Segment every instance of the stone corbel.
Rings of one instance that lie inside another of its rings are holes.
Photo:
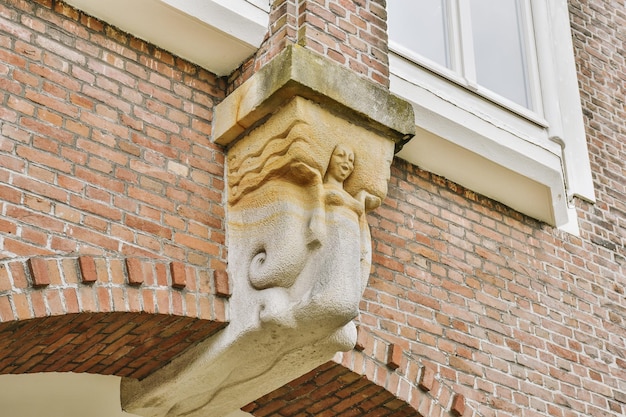
[[[145,416],[187,416],[226,415],[327,361],[337,352],[351,349],[356,341],[356,330],[352,321],[358,314],[359,303],[370,273],[371,243],[366,213],[380,205],[386,194],[394,148],[414,134],[414,121],[411,107],[381,87],[300,47],[293,46],[288,48],[234,92],[217,107],[214,122],[214,141],[227,147],[229,273],[232,284],[229,325],[219,333],[173,360],[170,364],[141,381],[126,379],[122,380],[122,406],[126,411]]]

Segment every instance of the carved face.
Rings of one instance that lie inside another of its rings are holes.
[[[333,151],[328,168],[327,177],[335,180],[341,183],[350,176],[354,169],[354,164],[355,156],[353,151],[345,145],[337,145]]]

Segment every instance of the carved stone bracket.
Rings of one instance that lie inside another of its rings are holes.
[[[122,385],[122,405],[127,411],[146,416],[182,416],[225,415],[331,359],[336,352],[350,350],[356,342],[356,330],[352,321],[358,314],[359,303],[370,272],[371,242],[366,213],[380,205],[386,194],[394,146],[413,135],[413,115],[409,105],[369,82],[315,54],[295,46],[287,49],[218,106],[214,125],[215,141],[227,146],[229,274],[232,282],[229,326],[142,381],[124,379]]]

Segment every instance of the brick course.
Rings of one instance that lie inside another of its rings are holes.
[[[468,417],[479,416],[471,408],[466,406],[462,394],[456,393],[440,378],[436,378],[432,369],[428,366],[420,364],[417,358],[397,345],[387,342],[384,337],[373,331],[360,327],[358,337],[362,347],[351,352],[337,354],[333,361],[327,363],[242,408],[257,417],[270,415],[283,417],[300,416],[390,416],[441,417],[455,415]],[[398,366],[389,366],[388,359],[390,355],[395,356]],[[417,385],[418,380],[426,385]]]
[[[0,262],[0,374],[42,372],[84,372],[143,378],[164,365],[183,351],[215,333],[227,324],[226,300],[219,296],[208,269],[149,259],[131,258],[124,259],[83,256],[78,258],[68,257],[41,257],[25,259],[14,259]]]
[[[23,320],[0,324],[0,334],[2,341],[0,348],[0,374],[16,374],[46,372],[81,372],[120,376],[141,379],[165,365],[186,349],[193,346],[223,327],[223,323],[160,314],[83,312],[79,314],[68,314],[61,316],[52,316],[29,320]]]
[[[395,398],[392,394],[373,383],[366,378],[348,370],[339,364],[331,362],[321,366],[266,396],[241,409],[257,417],[273,416],[278,417],[293,417],[322,416],[326,417],[369,416],[419,417],[418,412],[406,403]]]

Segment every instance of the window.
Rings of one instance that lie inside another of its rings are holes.
[[[390,0],[388,4],[389,10],[389,32],[391,49],[403,56],[437,72],[455,82],[482,95],[525,114],[541,113],[541,107],[532,26],[532,17],[529,0]]]
[[[575,196],[594,202],[594,195],[572,46],[567,0],[387,0],[388,14],[391,91],[413,103],[419,134],[399,153],[400,157],[541,220],[577,233],[576,215],[570,200]]]

